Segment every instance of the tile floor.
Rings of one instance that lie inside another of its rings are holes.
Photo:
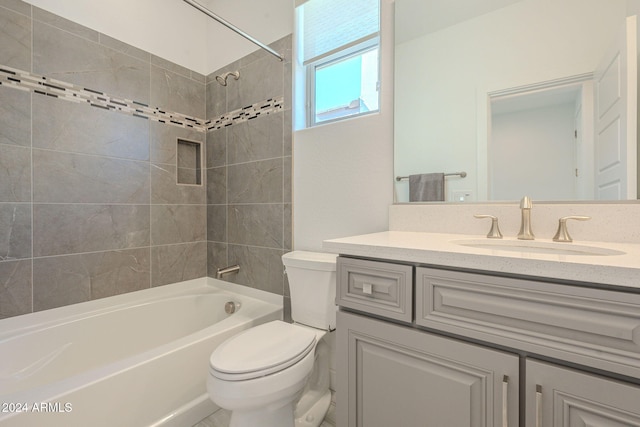
[[[229,411],[221,409],[198,423],[192,427],[228,427],[229,423],[230,415]],[[322,423],[320,427],[335,427],[335,404],[333,400],[331,405],[323,423]]]

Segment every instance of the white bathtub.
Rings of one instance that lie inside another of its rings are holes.
[[[217,409],[205,393],[209,356],[215,347],[228,337],[251,326],[282,317],[282,297],[209,278],[193,280],[7,319],[0,321],[0,426],[90,426],[121,427],[164,426],[189,427]],[[227,301],[241,302],[240,310],[230,316],[225,313],[224,306]]]

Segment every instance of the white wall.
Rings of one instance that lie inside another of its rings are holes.
[[[206,75],[258,49],[255,45],[208,17],[181,0],[118,0],[98,1],[76,0],[24,0],[29,3],[188,68]],[[291,0],[274,0],[264,1],[242,0],[200,0],[201,4],[266,45],[293,32],[293,5]]]
[[[393,201],[393,37],[392,0],[381,0],[381,104],[379,113],[302,130],[294,132],[293,161],[293,204],[294,250],[321,250],[324,239],[381,231],[388,229],[388,207]]]

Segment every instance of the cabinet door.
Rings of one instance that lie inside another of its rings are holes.
[[[526,427],[577,427],[581,426],[598,427],[640,427],[640,387],[543,362],[527,360],[526,367]]]
[[[338,315],[337,332],[337,425],[345,427],[388,427],[392,426],[413,427],[498,427],[518,425],[518,356],[430,334],[423,331],[341,311]]]

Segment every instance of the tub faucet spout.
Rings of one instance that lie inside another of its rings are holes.
[[[535,237],[532,231],[531,224],[531,214],[532,204],[531,200],[528,196],[524,196],[520,202],[521,216],[521,226],[517,238],[521,240],[534,240]]]
[[[216,278],[219,279],[223,278],[225,276],[230,274],[239,272],[240,268],[239,264],[226,267],[222,268],[217,268],[216,274]]]

